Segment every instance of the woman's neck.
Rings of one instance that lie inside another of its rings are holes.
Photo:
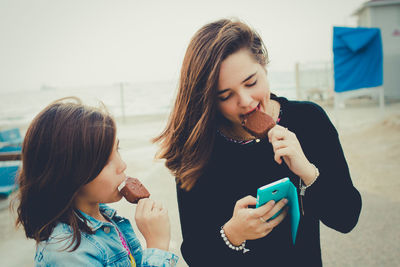
[[[225,123],[219,127],[219,130],[223,135],[236,140],[248,140],[255,139],[255,137],[253,136],[245,130],[244,129],[241,125],[239,125],[231,123]]]

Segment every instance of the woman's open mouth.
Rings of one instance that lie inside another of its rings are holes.
[[[248,112],[244,114],[242,114],[241,113],[240,118],[242,122],[242,124],[243,124],[245,120],[246,120],[248,116],[258,110],[260,110],[260,102],[257,106]]]

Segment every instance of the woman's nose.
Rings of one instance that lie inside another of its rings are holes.
[[[247,107],[251,104],[252,100],[252,99],[251,95],[247,92],[242,92],[239,94],[238,105],[242,107]]]

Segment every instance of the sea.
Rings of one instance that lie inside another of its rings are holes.
[[[178,81],[152,81],[150,82],[124,83],[118,83],[103,85],[92,85],[68,87],[69,86],[54,86],[44,85],[36,89],[21,91],[8,91],[0,92],[0,128],[6,128],[25,125],[29,123],[42,109],[52,102],[63,97],[76,96],[80,98],[85,104],[92,105],[97,105],[101,102],[105,104],[108,110],[116,117],[142,115],[165,114],[170,112],[176,96]],[[286,97],[290,99],[296,99],[296,91],[294,73],[289,71],[281,72],[269,73],[269,79],[271,91],[277,95]]]

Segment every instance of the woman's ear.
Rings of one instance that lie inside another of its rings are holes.
[[[232,123],[222,115],[218,108],[217,107],[216,118],[216,124],[217,126],[222,125],[229,125]]]

